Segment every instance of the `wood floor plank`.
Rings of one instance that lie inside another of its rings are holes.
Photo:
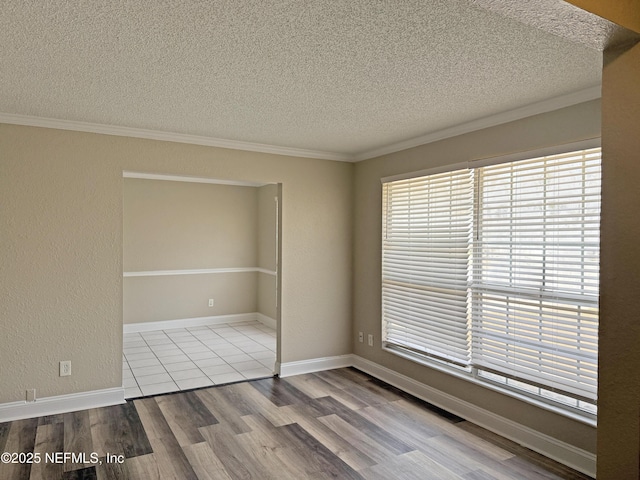
[[[470,448],[480,451],[484,455],[495,460],[502,461],[512,457],[512,453],[478,437],[468,435],[458,427],[459,423],[450,424],[449,421],[427,411],[423,411],[422,422],[416,421],[416,416],[412,414],[412,410],[400,408],[397,402],[377,407],[369,407],[359,412],[362,416],[390,431],[398,432],[403,441],[419,449],[425,439],[445,433]]]
[[[158,468],[161,477],[166,476],[170,479],[172,475],[177,479],[194,480],[197,478],[180,445],[158,405],[155,398],[145,398],[134,401],[137,410],[154,453]]]
[[[2,422],[4,423],[0,423],[0,452],[2,452],[6,451],[5,446],[7,442],[8,435],[11,428],[12,423],[10,422]]]
[[[64,472],[62,476],[62,480],[97,480],[97,475],[95,466],[91,466],[78,469],[74,469],[69,471]]]
[[[63,423],[64,421],[64,415],[62,414],[58,414],[56,415],[49,415],[41,417],[39,417],[38,421],[39,419],[38,425],[44,425],[58,423]]]
[[[390,479],[399,480],[461,480],[464,478],[449,470],[442,465],[432,460],[421,452],[414,451],[394,457],[383,463],[371,467],[360,472],[362,476],[369,480],[386,480]]]
[[[240,434],[236,438],[242,445],[244,450],[251,453],[252,461],[257,462],[266,478],[296,480],[305,477],[305,473],[301,466],[301,461],[298,451],[289,445],[286,436],[282,435],[281,427],[275,427],[269,421],[259,414],[246,417],[247,422],[252,428],[251,432]]]
[[[342,437],[318,419],[305,413],[305,406],[295,405],[297,406],[285,407],[291,409],[291,414],[297,424],[306,430],[311,435],[352,468],[357,471],[375,465],[376,462],[364,452],[357,448],[350,442],[346,439]]]
[[[308,478],[329,478],[352,479],[362,479],[363,477],[357,472],[335,455],[325,446],[317,440],[300,426],[296,424],[291,424],[279,427],[280,433],[286,436],[288,443],[292,449],[296,450],[300,459],[300,467],[304,469],[305,473]]]
[[[311,398],[317,398],[327,396],[335,387],[318,376],[314,374],[307,374],[303,375],[288,377],[286,381]]]
[[[28,419],[11,422],[6,442],[4,448],[4,452],[13,453],[22,453],[33,452],[35,447],[36,435],[36,431],[39,419]],[[4,479],[19,480],[26,480],[30,477],[31,464],[25,463],[0,463],[0,478]]]
[[[241,383],[238,383],[206,389],[206,390],[210,391],[214,390],[224,397],[230,405],[233,405],[238,415],[242,416],[260,413],[260,409],[258,405],[247,396],[247,390],[255,394],[255,389],[250,387],[250,382],[245,382]]]
[[[400,400],[402,397],[393,393],[393,392],[380,388],[370,382],[367,382],[359,384],[353,384],[352,386],[342,389],[370,406],[376,406],[386,404],[392,401]]]
[[[250,384],[248,383],[242,383],[233,385],[244,397],[245,403],[252,405],[252,413],[259,413],[266,417],[274,426],[280,426],[293,423],[294,421],[288,414],[288,410],[278,407],[270,401]]]
[[[412,448],[390,433],[361,416],[356,412],[344,407],[341,403],[330,397],[324,397],[315,401],[322,403],[325,408],[329,409],[355,428],[371,438],[375,439],[377,443],[395,454],[399,454],[406,453],[413,450],[413,446]]]
[[[206,407],[194,392],[185,392],[157,397],[156,401],[180,446],[190,445],[197,443],[201,443],[205,441],[198,429],[202,427],[217,424],[218,420]]]
[[[440,465],[455,474],[462,477],[466,474],[477,470],[481,470],[480,466],[460,456],[457,452],[451,450],[445,446],[440,445],[438,442],[439,437],[432,437],[425,440],[420,449],[430,460]]]
[[[414,418],[409,416],[395,408],[395,403],[372,407],[367,407],[358,411],[361,416],[374,424],[387,431],[392,431],[408,445],[414,448],[419,448],[425,439],[441,434],[443,432],[436,427],[422,422],[416,422]]]
[[[495,477],[484,471],[480,470],[480,471],[469,472],[463,476],[464,480],[497,480],[496,477]]]
[[[102,458],[107,454],[121,454],[128,458],[151,453],[152,449],[134,404],[130,401],[121,405],[89,410],[93,447],[95,452]]]
[[[143,398],[141,399],[134,400],[134,404],[146,433],[147,437],[151,443],[153,449],[153,442],[162,438],[174,435],[161,412],[154,398]]]
[[[588,480],[586,476],[437,408],[352,368],[347,368],[282,379],[269,379],[212,387],[190,392],[139,399],[122,405],[0,424],[0,450],[19,453],[37,452],[100,454],[102,465],[44,464],[0,464],[0,480],[64,480],[84,478],[102,480],[147,480],[274,479],[317,480],[330,478],[484,480]],[[106,463],[106,453],[123,455],[124,463]]]
[[[332,385],[336,388],[342,389],[351,387],[354,383],[359,383],[367,381],[368,377],[363,373],[351,368],[346,368],[342,369],[337,369],[333,370],[317,372],[314,374]]]
[[[40,454],[40,462],[32,464],[29,480],[48,480],[61,478],[64,470],[62,463],[47,462],[46,453],[53,454],[64,451],[64,446],[63,442],[64,436],[64,426],[61,422],[60,423],[46,424],[38,426],[35,440],[34,453]]]
[[[232,432],[237,434],[247,432],[251,430],[246,424],[243,419],[249,412],[243,413],[243,411],[238,409],[236,404],[221,392],[228,388],[210,388],[197,391],[195,393],[209,411],[217,418],[219,423],[226,425]]]
[[[270,478],[264,475],[261,467],[253,457],[246,451],[233,434],[226,430],[223,425],[215,425],[201,428],[200,431],[214,453],[220,460],[229,476],[234,479],[247,479]]]
[[[102,464],[96,465],[96,472],[97,480],[131,480],[131,476],[125,459],[125,463],[120,463],[114,462],[106,463],[102,457]]]
[[[353,445],[353,447],[365,453],[377,463],[381,463],[396,456],[398,453],[387,448],[382,444],[378,442],[376,438],[359,429],[356,428],[337,415],[329,415],[317,419],[345,440]]]
[[[250,385],[260,392],[270,401],[275,405],[279,407],[298,404],[311,404],[312,398],[308,396],[303,392],[295,387],[287,381],[284,381],[276,377],[250,382]]]
[[[90,454],[94,451],[91,433],[91,424],[88,410],[83,410],[64,414],[64,451],[79,454],[83,454],[86,456],[85,460],[89,460]],[[84,469],[93,466],[88,462],[75,463],[72,461],[64,463],[64,471],[67,472],[80,469]]]
[[[186,456],[199,480],[232,480],[232,478],[228,473],[220,460],[215,454],[207,442],[184,446],[183,449]]]
[[[350,409],[355,410],[359,410],[371,406],[364,401],[353,394],[343,389],[336,388],[329,392],[329,396],[335,399]]]
[[[159,464],[156,458],[156,453],[138,456],[126,459],[125,462],[126,471],[128,476],[127,480],[161,480]]]
[[[469,435],[463,430],[457,427],[461,424],[456,424],[454,428],[447,429],[446,435],[463,448],[472,450],[476,452],[484,458],[492,459],[498,462],[502,462],[516,456],[512,452],[479,437]]]

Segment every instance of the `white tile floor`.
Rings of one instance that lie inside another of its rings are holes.
[[[233,382],[248,379],[260,378],[272,375],[275,363],[276,335],[274,330],[258,322],[243,322],[190,328],[130,333],[124,334],[123,371],[123,385],[125,389],[125,398],[132,398]]]

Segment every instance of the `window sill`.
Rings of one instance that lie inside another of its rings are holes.
[[[597,416],[569,407],[565,407],[561,404],[532,396],[520,392],[515,389],[510,388],[499,385],[492,382],[479,379],[473,375],[470,369],[452,366],[439,361],[401,350],[383,346],[382,350],[421,365],[441,372],[464,380],[487,389],[506,395],[537,407],[571,419],[576,421],[593,427],[597,427]]]

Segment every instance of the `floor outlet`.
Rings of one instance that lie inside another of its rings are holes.
[[[64,376],[70,376],[71,374],[71,361],[60,361],[59,368],[59,374],[61,377]]]

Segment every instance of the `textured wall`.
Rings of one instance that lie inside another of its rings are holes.
[[[640,131],[640,43],[631,48],[606,52],[603,73],[603,128],[602,132],[603,164],[601,250],[601,282],[599,348],[600,359],[599,365],[598,476],[601,480],[639,479],[640,431],[640,385],[638,370],[640,363],[640,243]]]
[[[123,170],[131,171],[274,183],[282,182],[282,290],[281,355],[284,362],[350,353],[351,308],[351,189],[353,164],[288,157],[165,142],[1,124],[0,129],[0,264],[2,268],[0,279],[0,365],[0,403],[23,400],[27,388],[36,388],[39,397],[121,386],[123,235]],[[58,361],[73,361],[73,376],[58,377]]]
[[[124,178],[124,218],[123,245],[124,271],[182,270],[220,268],[257,267],[259,238],[258,188],[254,187]],[[124,323],[135,323],[253,312],[257,310],[257,273],[219,273],[186,275],[124,277]],[[216,300],[213,307],[208,306],[208,298]]]
[[[258,189],[254,187],[124,178],[124,224],[123,251],[124,271],[168,270],[237,267],[256,267],[258,243]]]
[[[227,273],[159,276],[125,277],[123,288],[123,323],[139,323],[245,313],[258,312],[258,272],[243,272],[241,273]],[[214,298],[214,307],[208,306],[208,298]]]
[[[277,224],[277,204],[275,200],[278,195],[278,186],[273,184],[264,186],[258,189],[258,267],[275,272],[277,268],[276,242],[277,238],[276,230]],[[260,272],[258,276],[258,312],[273,319],[277,318],[276,286],[278,281],[274,276]]]
[[[383,177],[444,165],[535,149],[600,136],[600,103],[595,101],[475,132],[362,162],[356,164],[355,180],[354,235],[354,340],[358,331],[375,334],[375,347],[354,341],[354,353],[452,395],[591,452],[595,452],[596,434],[593,428],[489,390],[381,350],[381,181]]]

